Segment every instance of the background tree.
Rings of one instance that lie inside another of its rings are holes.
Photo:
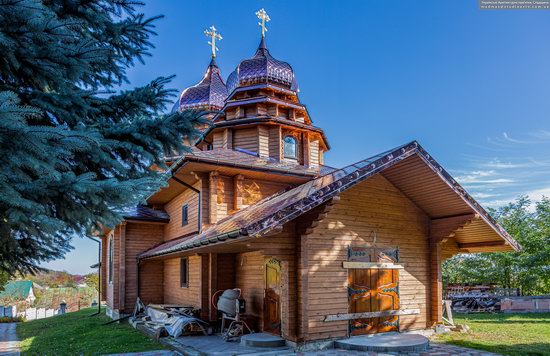
[[[90,287],[92,287],[97,290],[99,289],[99,277],[97,273],[92,273],[85,275],[84,278],[85,283]]]
[[[7,272],[3,271],[0,271],[0,292],[3,291],[5,286],[9,280],[9,276]]]
[[[550,200],[546,197],[532,205],[530,200],[526,197],[521,197],[515,201],[497,210],[492,212],[500,224],[521,244],[522,248],[521,252],[495,253],[485,253],[465,255],[458,255],[445,262],[443,269],[445,283],[486,283],[494,283],[503,288],[519,288],[522,294],[527,295],[545,294],[550,293]]]
[[[155,18],[149,19],[138,13],[136,0],[3,0],[0,4],[0,140],[0,271],[36,272],[38,263],[61,257],[69,250],[71,236],[88,234],[95,229],[116,224],[123,209],[138,202],[162,184],[162,173],[149,169],[153,165],[164,167],[164,153],[184,150],[183,141],[197,136],[194,125],[200,121],[200,114],[192,112],[161,114],[173,92],[164,88],[170,78],[158,78],[143,87],[116,92],[122,83],[127,82],[126,69],[136,62],[142,62],[152,45],[150,39]]]

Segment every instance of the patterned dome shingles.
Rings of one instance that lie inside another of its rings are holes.
[[[181,94],[179,99],[174,106],[173,110],[197,109],[214,110],[218,110],[222,108],[228,95],[227,88],[221,76],[221,73],[213,58],[202,80],[197,84],[184,90]]]
[[[258,49],[253,57],[242,61],[230,75],[227,81],[227,89],[229,93],[239,86],[250,85],[260,83],[274,83],[295,91],[298,89],[297,83],[291,66],[287,63],[273,58],[266,47],[263,37],[258,48]]]

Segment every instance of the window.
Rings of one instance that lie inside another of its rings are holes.
[[[182,206],[182,226],[184,226],[188,224],[188,205],[186,204]]]
[[[189,258],[185,257],[180,259],[180,284],[181,288],[187,288],[188,286],[188,259]]]
[[[108,280],[111,284],[113,280],[112,275],[113,277],[114,250],[113,252],[113,239],[112,235],[109,239],[108,246]]]
[[[284,139],[284,157],[286,158],[297,159],[297,141],[294,137],[290,136],[286,136]]]

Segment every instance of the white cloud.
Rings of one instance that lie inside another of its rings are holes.
[[[530,136],[543,140],[549,140],[550,138],[550,131],[546,130],[539,130],[530,134],[532,135]]]
[[[505,132],[503,132],[503,134],[504,140],[508,141],[508,142],[520,144],[528,143],[529,142],[525,141],[514,139],[511,137]]]
[[[526,193],[527,196],[533,201],[538,201],[542,200],[543,197],[547,197],[550,198],[550,187],[545,187],[547,188],[542,188],[533,190]]]

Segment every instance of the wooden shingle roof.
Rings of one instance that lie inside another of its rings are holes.
[[[184,237],[162,244],[142,253],[138,258],[150,258],[190,250],[247,236],[262,236],[335,197],[346,190],[376,174],[384,172],[413,156],[420,158],[424,165],[448,187],[457,200],[461,201],[469,210],[479,216],[481,221],[493,232],[507,244],[517,251],[521,247],[452,177],[416,142],[414,141],[381,153],[338,170],[328,173],[294,188],[268,197],[208,227],[199,234]],[[415,176],[405,175],[405,179],[414,180]]]

